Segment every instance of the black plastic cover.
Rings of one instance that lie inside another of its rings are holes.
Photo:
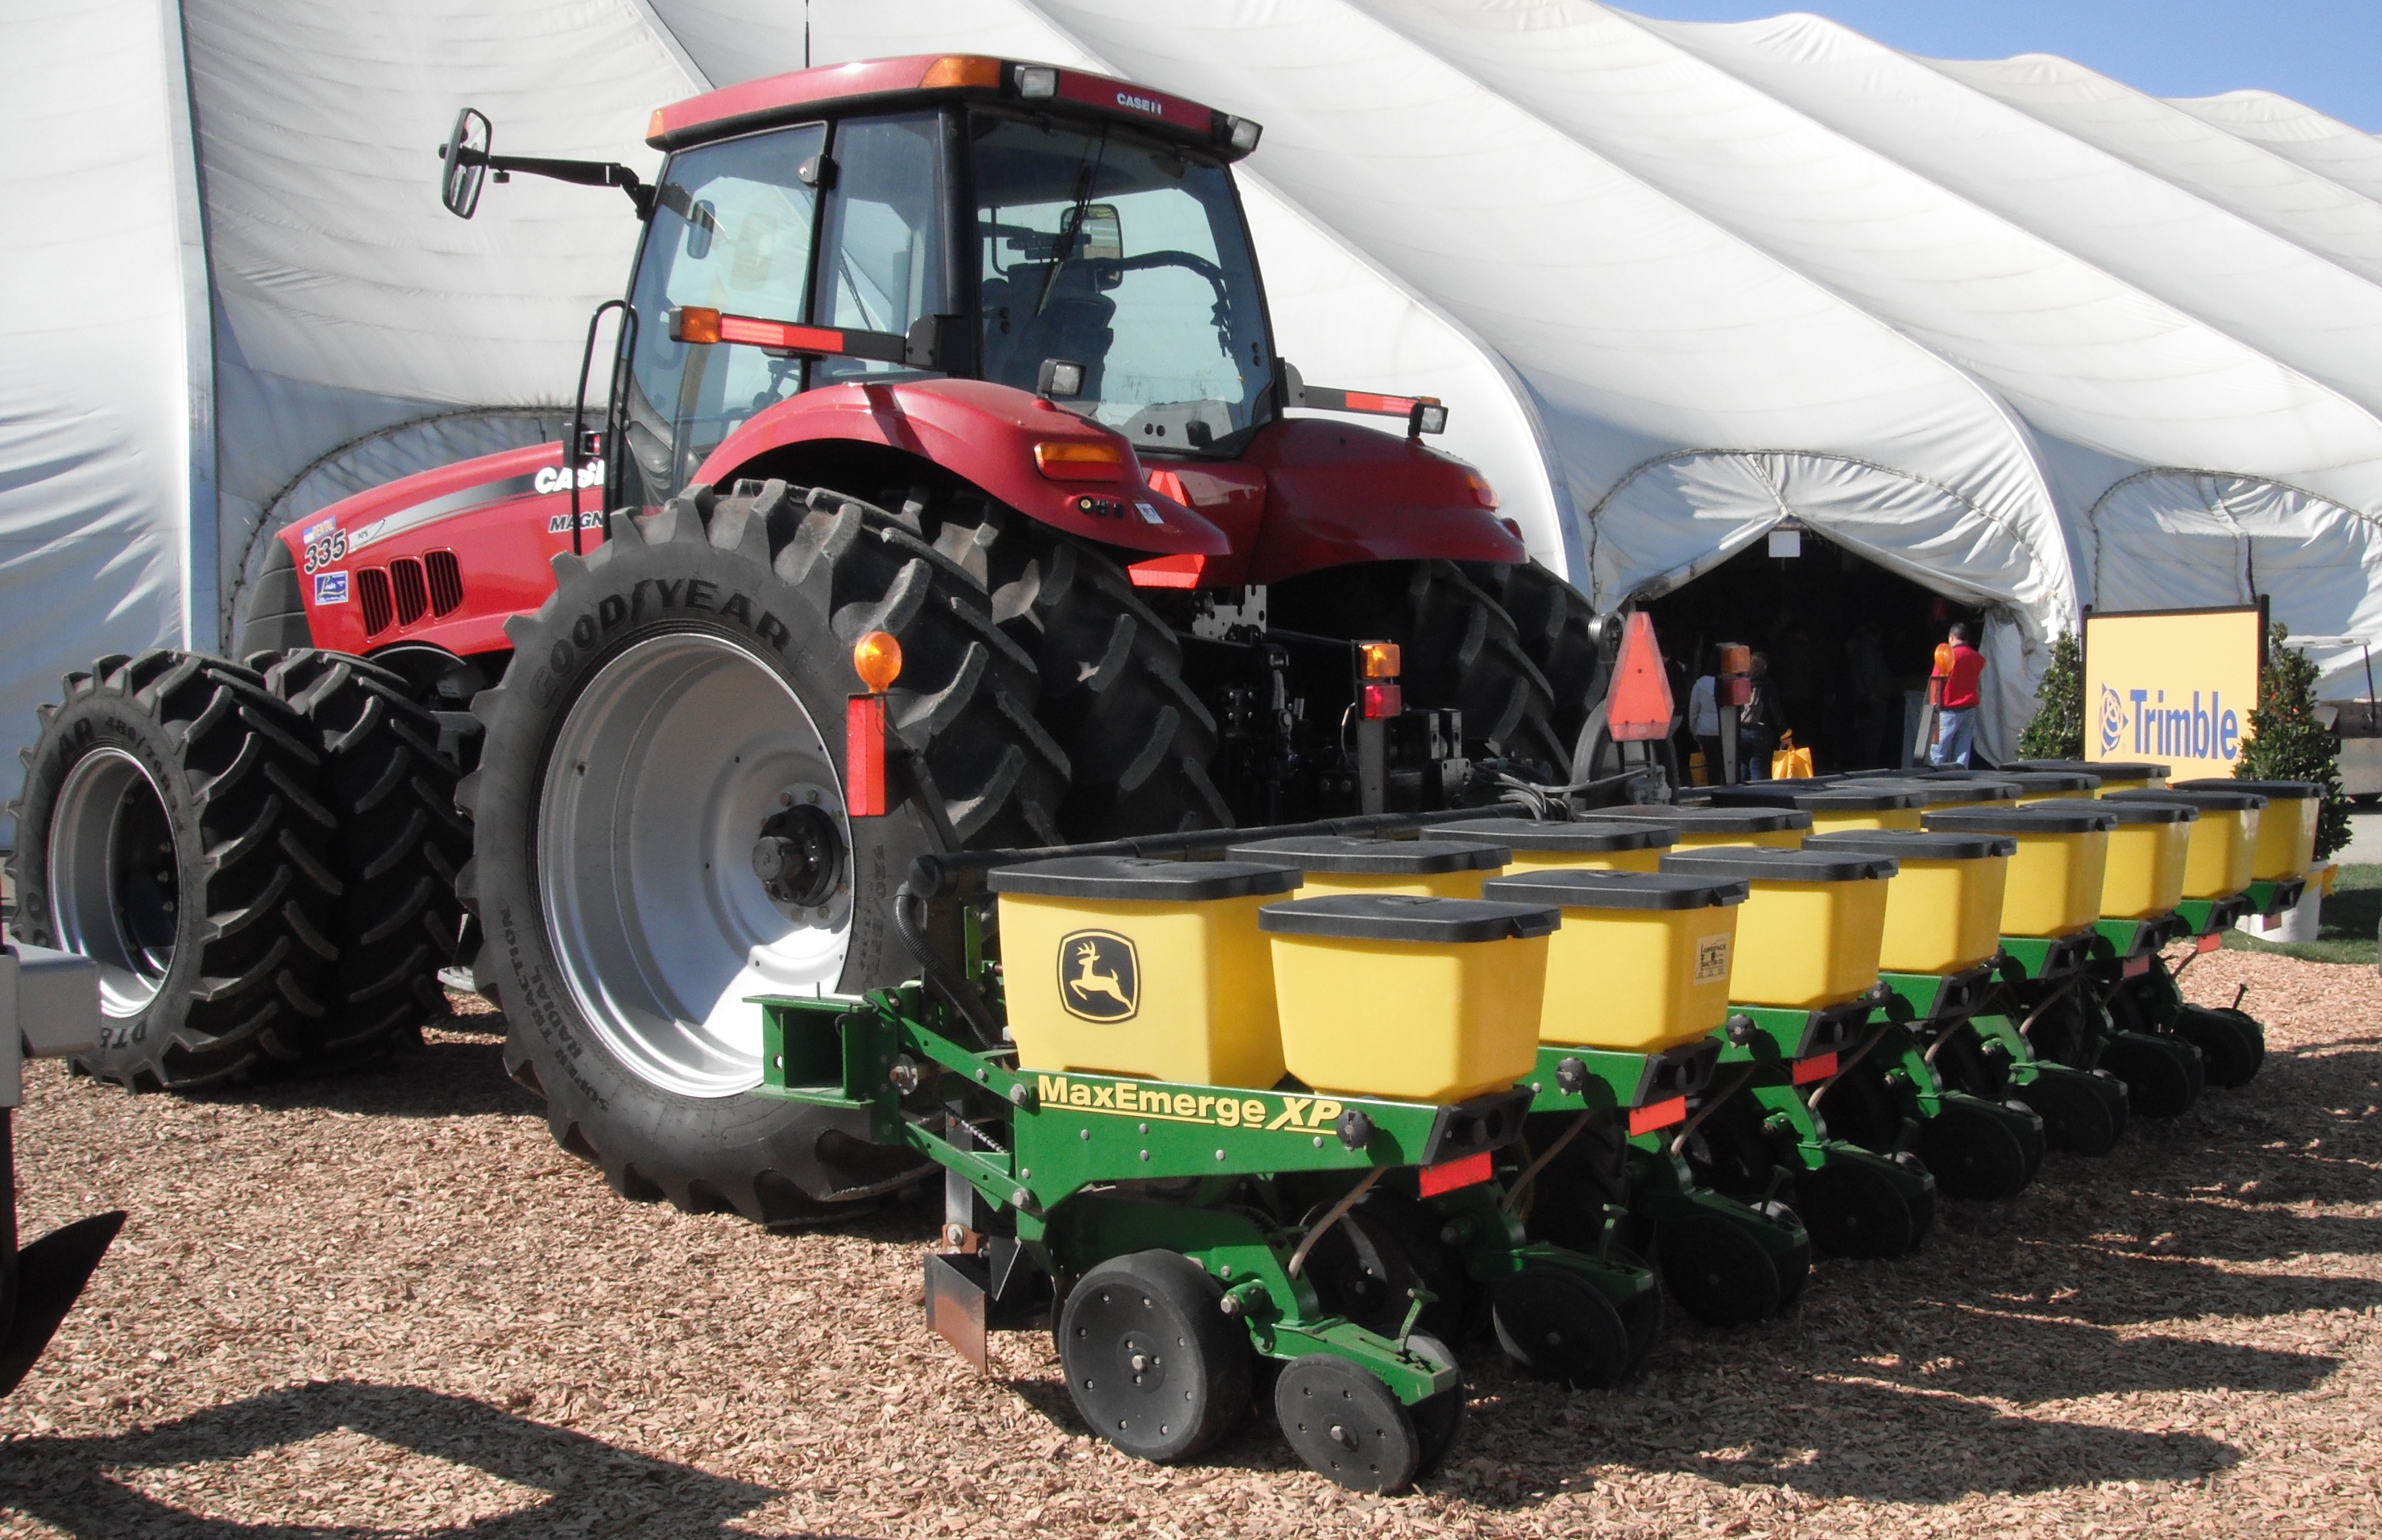
[[[1892,858],[1850,853],[1834,856],[1810,850],[1748,846],[1697,849],[1666,854],[1662,860],[1661,871],[1705,878],[1731,878],[1747,881],[1794,882],[1844,882],[1888,878],[1897,874],[1897,862]]]
[[[1921,792],[1927,806],[1952,805],[2004,800],[2024,794],[2025,788],[2014,779],[1971,776],[1912,776],[1901,777],[1873,777],[1847,782],[1844,788],[1866,790],[1889,788]]]
[[[1684,833],[1741,836],[1808,829],[1812,825],[1810,813],[1786,807],[1758,807],[1665,806],[1642,810]],[[1595,812],[1583,815],[1583,822],[1629,822],[1639,818],[1639,809],[1628,812]]]
[[[2222,789],[2189,789],[2169,788],[2155,789],[2129,789],[2104,793],[2102,800],[2127,802],[2165,801],[2182,804],[2207,811],[2253,811],[2264,809],[2268,798],[2247,789],[2229,788]]]
[[[1560,911],[1545,905],[1403,895],[1356,894],[1321,897],[1266,906],[1259,911],[1260,929],[1266,933],[1434,944],[1482,943],[1548,935],[1560,926]]]
[[[1227,854],[1233,858],[1293,865],[1313,872],[1393,875],[1431,874],[1503,867],[1510,861],[1510,850],[1503,847],[1455,840],[1419,839],[1400,841],[1334,836],[1316,836],[1282,838],[1233,846]]]
[[[2169,774],[2171,766],[2143,762],[2091,762],[2069,760],[2021,760],[2011,767],[2021,770],[2061,771],[2092,774],[2106,779],[2162,778]]]
[[[2088,798],[2057,799],[2014,807],[1966,807],[1927,812],[1922,815],[1922,829],[1970,835],[1984,834],[2015,836],[2030,834],[2109,832],[2119,823],[2117,813]]]
[[[1431,825],[1432,837],[1504,846],[1511,849],[1590,854],[1666,847],[1675,842],[1676,830],[1659,822],[1544,822],[1511,817],[1487,818]]]
[[[2070,803],[2085,803],[2116,817],[2120,825],[2152,823],[2195,822],[2200,815],[2197,808],[2179,801],[2140,801],[2121,800],[2116,794],[2106,794],[2098,798],[2048,799],[2030,805],[2035,807],[2065,808]]]
[[[2020,787],[2022,794],[2036,795],[2094,791],[2102,782],[2099,776],[2078,771],[1963,769],[1949,767],[1915,766],[1899,769],[1877,769],[1846,772],[1842,778],[1847,781],[1903,780],[1930,783],[1949,782],[1999,783]]]
[[[1135,857],[1084,856],[1057,858],[992,869],[987,879],[993,892],[1103,901],[1120,900],[1196,902],[1287,893],[1303,886],[1304,874],[1296,866],[1254,862],[1183,862]]]
[[[1714,806],[1755,804],[1789,805],[1811,813],[1852,813],[1915,809],[1925,805],[1929,797],[1924,789],[1892,786],[1878,789],[1874,783],[1853,784],[1799,780],[1757,782],[1711,788]]]
[[[1583,909],[1678,911],[1728,906],[1743,902],[1750,891],[1744,882],[1659,873],[1639,873],[1575,869],[1547,869],[1499,878],[1483,884],[1483,898]]]
[[[2315,783],[2291,780],[2256,780],[2224,777],[2204,777],[2171,784],[2169,789],[2180,791],[2216,791],[2235,790],[2252,793],[2274,800],[2313,799],[2322,795],[2322,787]]]
[[[1846,830],[1811,836],[1802,843],[1805,850],[1841,850],[1862,854],[1888,856],[1900,861],[1940,861],[1978,860],[2016,855],[2017,841],[2006,836],[1897,830]]]

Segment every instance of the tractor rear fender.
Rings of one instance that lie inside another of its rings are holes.
[[[981,381],[936,379],[829,386],[802,393],[767,408],[731,434],[706,459],[694,479],[719,486],[766,467],[772,475],[804,458],[795,450],[835,444],[883,446],[932,464],[1037,520],[1090,542],[1160,556],[1226,556],[1233,544],[1215,523],[1150,487],[1129,442],[1116,432],[1022,390]]]
[[[1194,461],[1172,462],[1196,507],[1232,528],[1247,564],[1245,572],[1210,568],[1208,586],[1279,582],[1328,568],[1367,562],[1438,559],[1501,563],[1525,562],[1529,555],[1516,532],[1497,518],[1489,484],[1470,466],[1411,439],[1328,419],[1295,417],[1259,429],[1235,466],[1214,466]],[[1246,540],[1227,518],[1222,473],[1231,470],[1263,476],[1264,508]]]

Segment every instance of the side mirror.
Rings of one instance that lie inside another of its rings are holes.
[[[493,129],[487,117],[477,110],[465,107],[459,114],[448,142],[438,151],[442,158],[441,202],[449,213],[468,221],[474,213],[488,165]]]

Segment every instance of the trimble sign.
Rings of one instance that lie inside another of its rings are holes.
[[[2149,761],[2168,764],[2173,780],[2231,774],[2248,735],[2248,718],[2256,700],[2264,629],[2260,608],[2248,606],[2212,610],[2092,613],[2085,617],[2085,695],[2092,715],[2086,730],[2085,757],[2091,761]]]

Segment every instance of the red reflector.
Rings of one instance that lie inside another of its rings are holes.
[[[1131,582],[1137,587],[1190,590],[1199,587],[1208,557],[1198,553],[1159,557],[1132,565],[1127,569]]]
[[[2128,959],[2123,965],[2122,976],[2128,978],[2139,976],[2148,972],[2150,966],[2150,959],[2146,955]]]
[[[1658,740],[1668,736],[1674,711],[1673,697],[1650,615],[1640,611],[1628,617],[1607,700],[1608,724],[1612,738],[1624,741]]]
[[[1420,1197],[1427,1198],[1490,1179],[1493,1174],[1491,1152],[1482,1152],[1424,1168],[1418,1174]]]
[[[830,355],[842,353],[845,346],[841,331],[746,317],[722,314],[718,325],[720,340],[773,348]]]
[[[1793,1084],[1801,1085],[1826,1079],[1836,1073],[1839,1057],[1835,1052],[1798,1060],[1794,1064],[1792,1075]]]
[[[1684,1095],[1671,1098],[1630,1110],[1628,1118],[1628,1132],[1632,1137],[1684,1121],[1687,1114],[1687,1103]]]
[[[1362,686],[1361,716],[1368,720],[1393,718],[1401,715],[1403,710],[1402,686],[1395,682],[1369,681]]]
[[[2201,936],[2196,939],[2194,947],[2195,953],[2204,953],[2217,949],[2221,944],[2221,936],[2214,932]]]
[[[1399,416],[1408,416],[1416,403],[1415,398],[1371,394],[1351,391],[1345,393],[1345,409],[1350,411]]]
[[[883,816],[889,812],[885,766],[885,697],[878,695],[853,695],[848,702],[846,782],[846,814],[855,817]]]
[[[1176,503],[1188,507],[1192,501],[1179,475],[1171,470],[1158,470],[1148,474],[1147,483],[1152,490]]]

